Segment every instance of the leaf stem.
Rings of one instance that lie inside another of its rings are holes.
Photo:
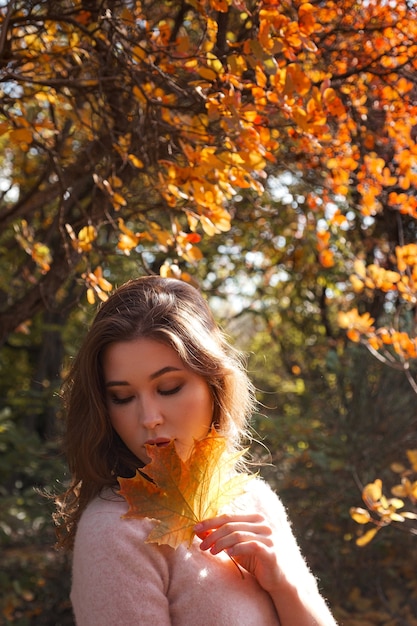
[[[245,578],[244,573],[242,568],[234,558],[230,555],[228,555],[230,559],[231,560],[238,570],[242,579],[244,579]]]

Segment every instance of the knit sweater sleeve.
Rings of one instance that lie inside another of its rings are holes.
[[[150,530],[148,520],[124,520],[120,524],[120,515],[124,512],[122,502],[119,507],[115,502],[106,502],[98,499],[90,504],[82,516],[78,526],[73,557],[73,576],[71,598],[77,626],[115,626],[119,624],[126,626],[171,626],[167,596],[168,574],[166,560],[154,544],[146,544],[144,541]]]
[[[280,564],[289,583],[293,584],[298,591],[300,597],[307,598],[310,605],[316,608],[316,615],[320,615],[323,624],[335,625],[336,623],[330,613],[325,600],[319,590],[318,582],[305,561],[294,534],[284,506],[280,499],[264,481],[257,481],[257,486],[255,498],[257,510],[265,515],[270,523],[276,538],[276,543],[280,556]]]

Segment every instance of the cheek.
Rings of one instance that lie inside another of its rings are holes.
[[[123,439],[124,439],[124,430],[116,419],[112,418],[110,418],[110,421],[113,428],[116,433]]]
[[[114,409],[109,411],[110,422],[113,428],[117,433],[123,440],[130,434],[131,429],[129,420],[124,415],[122,419],[122,417],[118,415],[117,410],[115,411]]]
[[[204,387],[198,391],[200,392],[195,394],[192,404],[193,410],[191,411],[194,422],[197,422],[200,427],[204,427],[209,428],[212,422],[213,416],[213,400],[211,394],[208,389]]]

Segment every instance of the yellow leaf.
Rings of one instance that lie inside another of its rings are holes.
[[[200,260],[204,257],[202,252],[198,247],[194,246],[190,246],[180,251],[182,257],[187,261],[192,263]]]
[[[108,300],[108,295],[105,293],[100,289],[97,289],[95,290],[100,300],[104,302]]]
[[[379,527],[376,527],[369,530],[363,535],[356,539],[356,545],[362,547],[368,544],[375,536],[379,530]]]
[[[369,522],[371,518],[369,512],[365,509],[356,507],[352,507],[350,510],[350,515],[354,521],[358,523],[359,524],[365,524]]]
[[[399,509],[403,507],[404,505],[404,501],[399,498],[392,498],[389,500],[389,504],[390,506],[396,508],[394,509]]]
[[[192,232],[195,232],[198,226],[199,219],[194,215],[189,213],[187,215],[187,219],[189,227]]]
[[[231,72],[240,76],[247,68],[246,58],[241,55],[238,55],[234,53],[227,57],[227,61]]]
[[[230,216],[225,216],[217,218],[214,221],[217,228],[222,232],[226,232],[230,230],[231,228],[231,220]]]
[[[264,169],[266,165],[266,162],[262,155],[257,151],[253,150],[249,152],[248,156],[249,162],[251,166],[252,167],[256,169]]]
[[[390,464],[390,470],[398,474],[401,474],[405,472],[406,470],[405,466],[402,463],[398,462],[394,462]]]
[[[341,328],[356,330],[361,333],[367,333],[373,331],[374,329],[372,325],[375,320],[371,317],[369,313],[359,314],[357,308],[355,308],[347,312],[338,312],[338,323]]]
[[[359,279],[356,275],[350,275],[349,279],[352,285],[353,289],[355,293],[360,293],[364,290],[364,285],[363,281]]]
[[[144,167],[144,163],[137,157],[133,154],[129,154],[128,157],[129,161],[137,168],[140,169]]]
[[[193,69],[198,65],[198,61],[195,57],[184,62],[184,67],[186,67],[188,69]]]
[[[181,271],[177,264],[171,264],[166,261],[165,261],[163,265],[160,268],[160,276],[164,277],[165,278],[172,278],[181,279]]]
[[[362,492],[362,496],[367,506],[371,507],[382,498],[382,482],[380,479],[376,479],[373,483],[370,483],[365,486]]]
[[[258,65],[255,68],[256,82],[257,86],[261,87],[265,87],[267,83],[266,75],[265,74],[262,68]]]
[[[207,216],[203,215],[200,218],[201,224],[205,233],[209,236],[212,236],[219,233],[219,230]]]
[[[408,449],[406,453],[409,461],[412,466],[413,471],[417,472],[417,449]]]
[[[154,238],[158,243],[160,245],[165,248],[166,248],[170,247],[173,243],[173,241],[172,234],[167,231],[156,228],[152,228],[151,233]]]
[[[307,115],[306,112],[300,107],[298,106],[293,108],[293,117],[295,122],[299,125],[302,130],[307,131],[308,131],[309,127]]]
[[[33,135],[31,129],[22,128],[20,129],[14,130],[10,132],[10,139],[12,142],[17,144],[22,143],[30,144],[33,140]]]
[[[88,288],[87,291],[87,300],[92,306],[95,302],[95,298],[94,291],[92,288]]]
[[[130,229],[126,227],[124,222],[122,218],[119,218],[118,222],[121,233],[119,235],[119,240],[117,248],[121,250],[128,255],[132,249],[138,245],[140,237]]]
[[[375,336],[370,336],[372,337],[368,337],[367,340],[368,344],[375,350],[379,350],[381,346],[381,341],[379,337]]]
[[[402,484],[400,485],[395,485],[395,486],[391,488],[391,493],[396,496],[401,497],[405,497],[407,496],[406,487]]]
[[[216,72],[212,69],[206,67],[202,67],[198,69],[198,74],[203,78],[207,80],[211,81],[215,80],[218,76]]]
[[[224,70],[222,62],[213,54],[209,52],[207,55],[207,62],[208,66],[214,70],[217,74],[225,72],[224,71]]]
[[[94,226],[89,225],[84,227],[80,230],[78,234],[77,245],[80,250],[87,252],[92,249],[92,242],[97,238],[97,232]]]
[[[32,258],[41,269],[45,273],[50,270],[50,266],[52,259],[51,253],[49,247],[45,244],[37,242],[33,245],[32,253],[31,254]]]
[[[126,206],[127,202],[126,201],[121,194],[115,192],[112,196],[112,202],[115,209],[117,210],[122,206]]]
[[[107,292],[111,291],[113,287],[111,283],[101,276],[99,276],[97,280],[99,285],[100,289],[106,292]]]
[[[190,545],[194,536],[194,527],[198,522],[214,517],[237,497],[243,494],[246,486],[253,476],[235,471],[236,462],[245,452],[231,453],[227,452],[227,440],[212,429],[208,436],[200,441],[196,441],[192,453],[185,462],[177,455],[174,442],[165,447],[147,445],[146,449],[151,461],[132,478],[119,478],[120,492],[129,504],[129,509],[124,518],[140,518],[147,517],[153,519],[156,523],[147,539],[147,543],[167,544],[176,549],[181,543],[186,542]]]
[[[118,188],[122,187],[123,183],[123,181],[117,176],[111,176],[109,180],[110,183],[112,188]]]
[[[147,51],[142,47],[139,45],[133,47],[131,52],[132,56],[135,60],[145,60],[148,55]]]
[[[246,121],[252,123],[259,119],[259,115],[258,110],[254,109],[252,110],[247,110],[243,112],[243,116]],[[234,153],[233,157],[236,161],[238,158],[240,163],[244,163],[244,161],[241,156],[237,153]]]
[[[361,278],[365,278],[366,276],[366,268],[364,263],[362,260],[356,259],[354,262],[354,270],[357,275]]]

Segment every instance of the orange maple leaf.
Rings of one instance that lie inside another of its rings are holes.
[[[166,544],[176,549],[183,541],[191,545],[194,535],[194,526],[199,522],[215,516],[236,498],[244,493],[246,485],[255,476],[236,472],[236,462],[246,451],[231,453],[227,451],[227,440],[212,429],[207,438],[196,442],[189,458],[184,462],[178,457],[173,441],[167,447],[145,446],[151,462],[136,472],[133,478],[118,478],[121,494],[129,505],[129,510],[122,518],[150,518],[157,522],[145,541],[149,543]]]

